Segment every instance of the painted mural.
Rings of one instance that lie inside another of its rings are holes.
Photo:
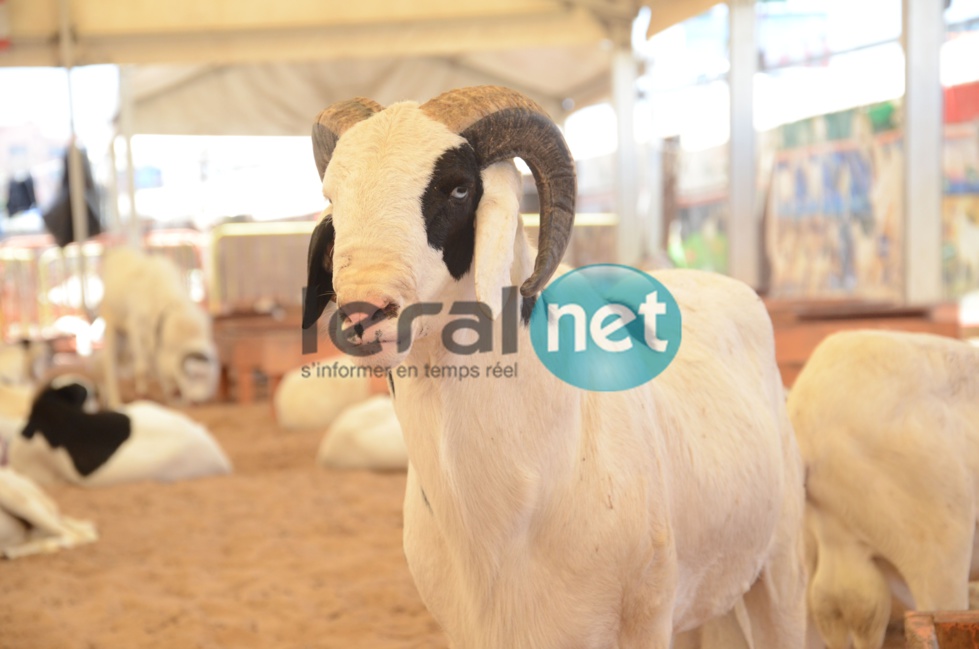
[[[979,82],[945,89],[945,139],[943,153],[944,190],[943,205],[943,276],[947,298],[956,298],[979,289]]]
[[[765,235],[770,267],[770,291],[774,296],[807,298],[850,297],[877,300],[899,300],[903,292],[903,146],[899,102],[888,102],[803,120],[780,127],[771,139],[776,148],[767,198]]]

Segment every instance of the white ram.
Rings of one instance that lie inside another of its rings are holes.
[[[349,358],[341,357],[308,363],[287,373],[277,387],[273,399],[273,405],[277,423],[286,429],[322,429],[331,425],[338,415],[347,408],[368,398],[371,392],[371,378],[353,375],[360,370]]]
[[[806,522],[810,577],[808,600],[815,626],[831,649],[843,649],[851,639],[857,649],[881,648],[890,615],[892,596],[910,593],[912,605],[922,610],[960,610],[968,608],[979,493],[979,350],[964,342],[934,335],[885,331],[856,331],[833,334],[816,347],[789,393],[788,407],[806,470]]]
[[[104,374],[106,399],[111,408],[121,405],[118,376],[121,351],[120,336],[124,336],[132,361],[137,396],[144,397],[148,394],[150,377],[156,377],[167,399],[175,395],[193,403],[211,399],[217,386],[219,367],[210,318],[188,295],[175,264],[165,257],[147,254],[127,247],[109,250],[103,268],[104,293],[99,312],[105,322]]]
[[[0,385],[28,386],[38,380],[51,364],[54,351],[48,342],[24,340],[15,344],[0,344]]]
[[[63,516],[54,502],[31,480],[8,467],[0,466],[0,557],[17,558],[33,554],[53,551],[95,541],[97,537],[95,526],[90,522]]]
[[[335,420],[320,444],[317,455],[317,464],[328,468],[347,469],[400,470],[407,468],[407,452],[391,396],[376,395],[366,400],[344,409]]]
[[[363,98],[339,103],[322,111],[313,129],[315,158],[331,208],[311,237],[304,325],[311,326],[334,298],[340,308],[331,319],[367,365],[386,367],[410,460],[404,509],[404,546],[410,569],[423,600],[457,648],[669,649],[674,634],[707,624],[706,644],[713,624],[736,629],[748,646],[776,649],[802,647],[805,631],[801,464],[783,401],[770,321],[758,295],[739,282],[714,274],[670,270],[655,275],[673,294],[683,314],[683,344],[670,368],[643,387],[621,392],[589,392],[572,387],[550,374],[534,353],[526,325],[518,328],[515,354],[502,353],[504,311],[522,306],[525,315],[560,263],[572,230],[576,188],[574,164],[560,131],[535,103],[506,88],[482,87],[451,91],[426,103],[400,102],[386,108]],[[466,356],[450,351],[438,335],[453,318],[447,311],[415,318],[399,334],[398,317],[414,305],[481,301],[492,315],[493,349]],[[541,235],[536,260],[524,236],[518,206],[522,183],[511,159],[520,156],[534,172],[541,203]],[[517,378],[448,380],[397,372],[403,367],[490,365],[520,366]],[[520,285],[520,300],[504,287]]]

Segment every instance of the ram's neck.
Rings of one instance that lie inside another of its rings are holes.
[[[532,512],[539,511],[572,479],[580,444],[580,394],[556,378],[541,364],[532,347],[528,328],[519,316],[519,299],[515,318],[505,314],[492,322],[492,350],[467,355],[449,350],[437,332],[458,316],[448,316],[448,307],[425,338],[415,342],[403,366],[418,375],[395,376],[395,405],[403,428],[410,461],[441,528],[447,534],[481,546],[484,555],[505,552],[508,544],[521,542]],[[465,281],[458,284],[456,294],[448,296],[449,301],[475,300],[474,287]],[[470,343],[477,335],[470,330],[456,332],[456,342]]]

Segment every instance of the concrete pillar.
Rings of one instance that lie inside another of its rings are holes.
[[[615,194],[616,211],[619,217],[617,255],[617,263],[629,265],[638,263],[643,253],[643,226],[638,217],[638,157],[634,126],[636,98],[636,81],[638,77],[638,62],[630,47],[620,47],[613,56],[613,101],[617,117],[618,139],[616,158],[616,173]]]
[[[944,3],[938,1],[903,0],[904,29],[903,36],[906,66],[904,153],[905,229],[904,249],[905,285],[905,299],[908,304],[927,304],[942,300],[944,295],[942,276],[942,198],[943,96],[940,81],[940,48],[945,36]]]
[[[730,108],[729,171],[729,215],[728,220],[729,274],[755,287],[759,285],[762,254],[762,237],[760,221],[756,207],[756,182],[757,170],[756,137],[753,120],[753,81],[757,66],[757,49],[755,33],[755,0],[729,0]]]

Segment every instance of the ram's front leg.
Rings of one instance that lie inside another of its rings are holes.
[[[180,393],[175,379],[167,371],[163,371],[158,368],[157,373],[164,402],[173,407],[182,407],[187,405],[186,401]]]
[[[102,368],[103,388],[105,392],[107,406],[112,409],[118,409],[122,404],[119,387],[118,369],[119,359],[118,339],[119,334],[113,323],[107,321],[105,330],[102,357]]]
[[[136,322],[135,318],[130,320],[128,329],[131,333],[129,337],[133,363],[135,391],[138,397],[145,397],[149,394],[148,378],[150,370],[150,355],[153,350],[151,340],[151,332],[146,331],[145,325],[141,322]]]
[[[622,613],[622,626],[619,633],[618,649],[670,649],[673,641],[675,601],[678,567],[675,548],[670,540],[671,535],[667,534],[662,537],[653,552],[652,564],[645,570],[636,570],[637,574],[644,575],[626,591]]]

